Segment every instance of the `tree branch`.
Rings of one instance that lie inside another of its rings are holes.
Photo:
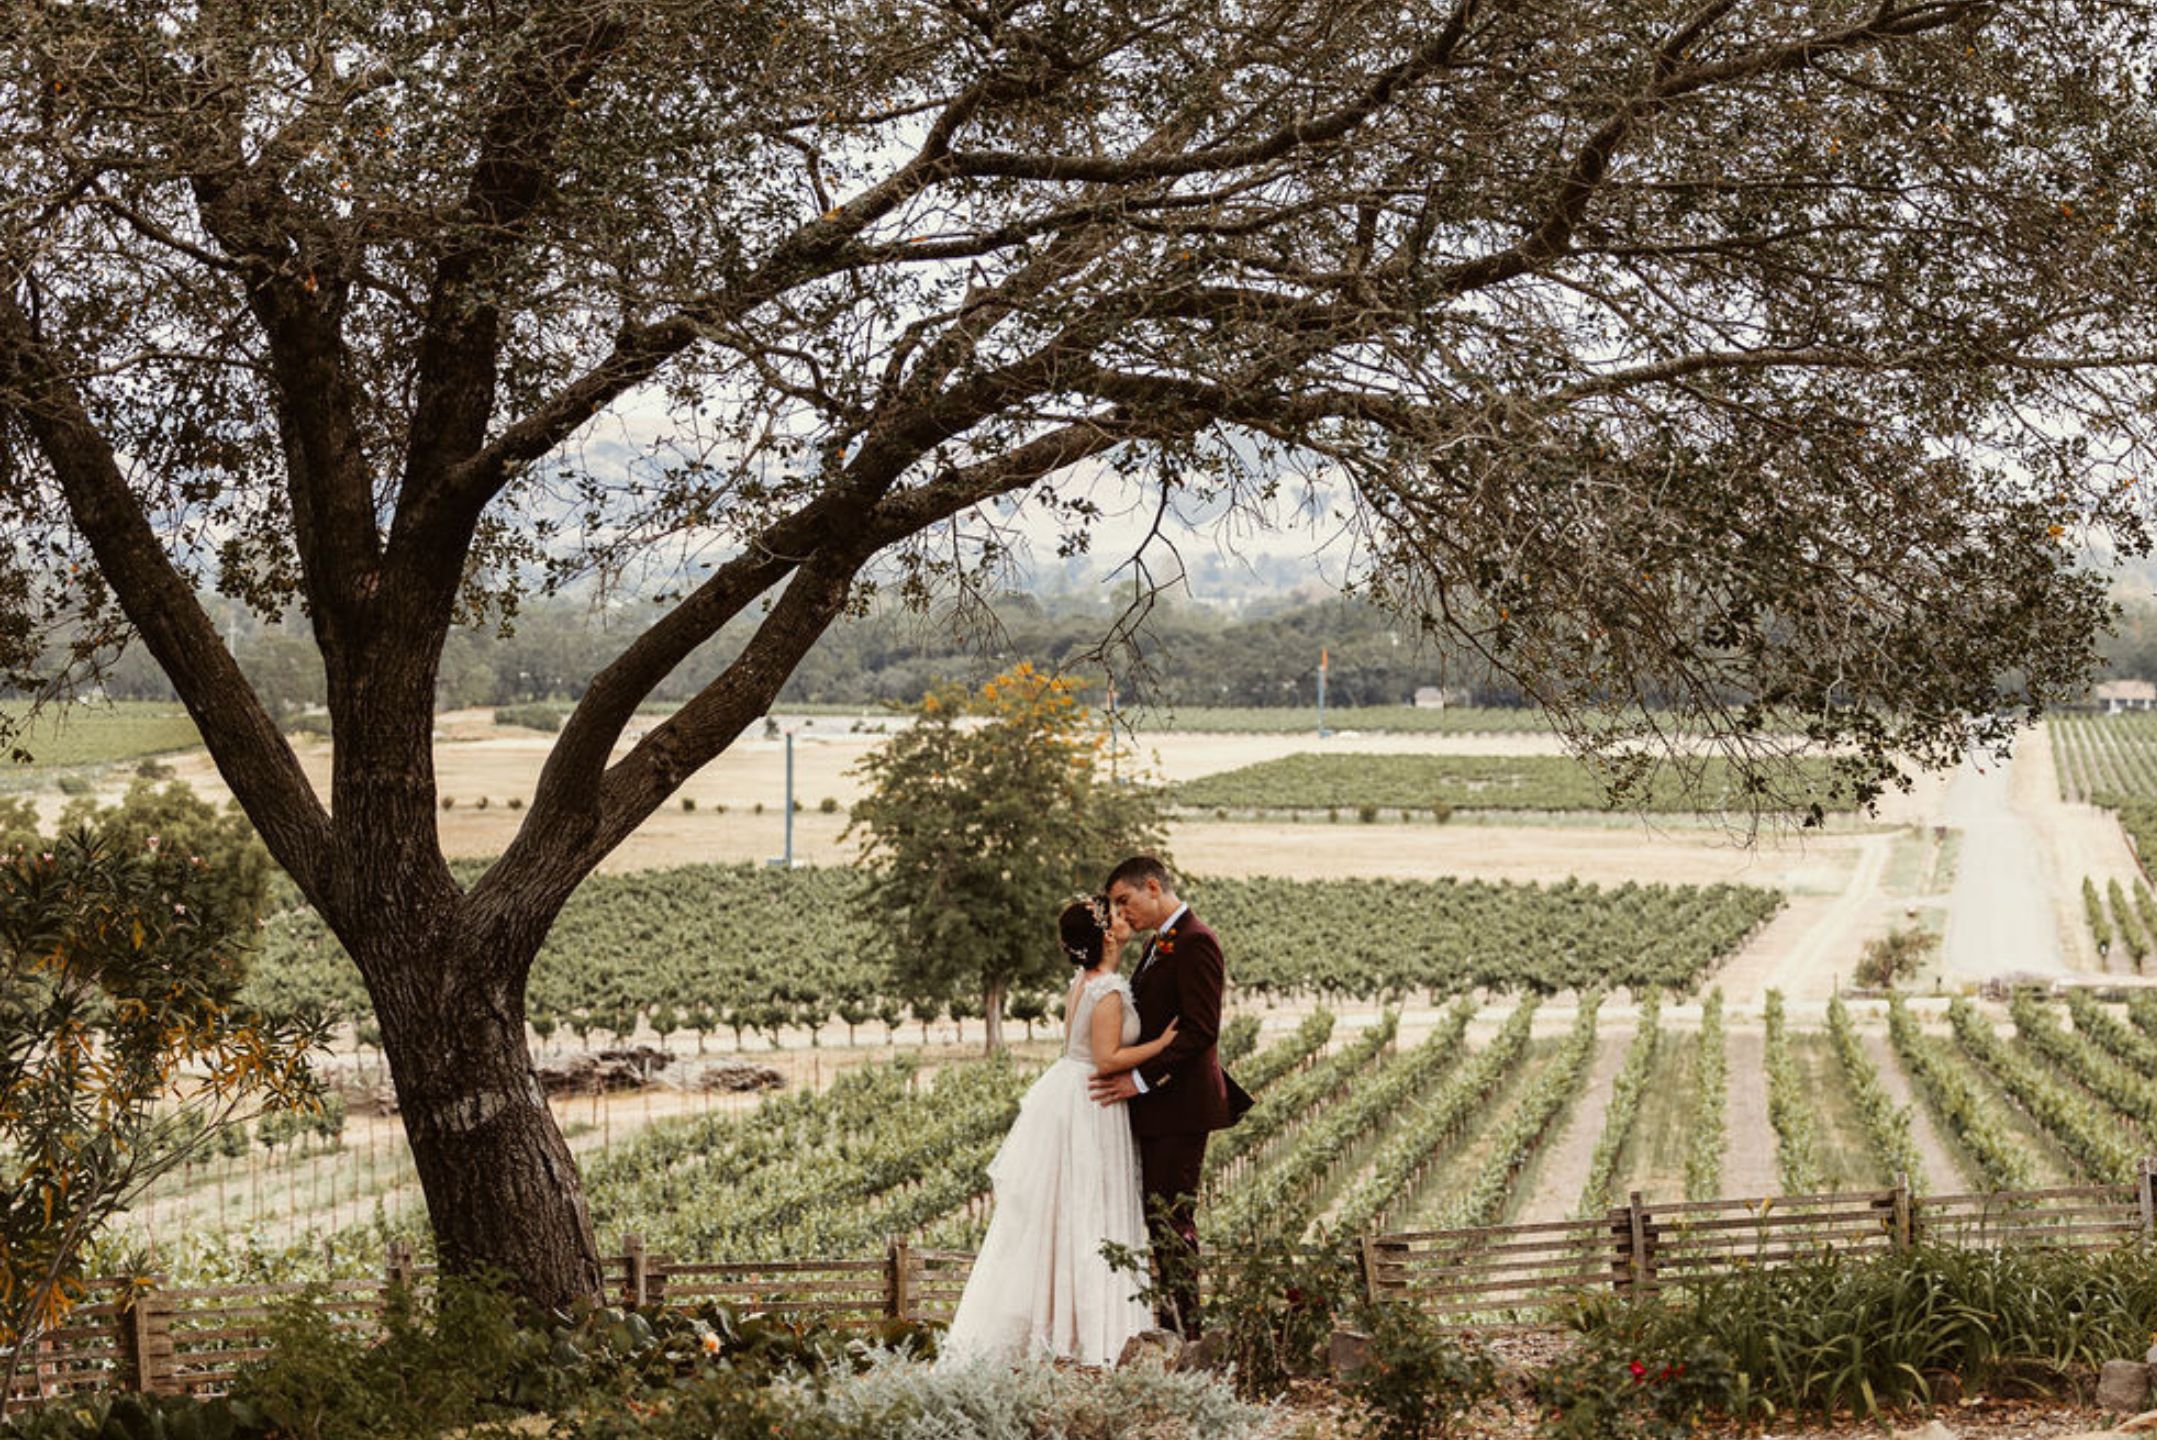
[[[136,497],[130,491],[106,439],[39,340],[14,291],[22,277],[10,274],[0,292],[0,398],[27,427],[58,480],[70,511],[129,616],[186,705],[225,780],[278,860],[313,899],[322,896],[328,883],[329,820],[291,749],[264,709],[184,578],[174,569]]]

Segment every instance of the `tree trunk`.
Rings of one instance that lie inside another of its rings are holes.
[[[984,1004],[985,1054],[994,1055],[1002,1046],[1002,1015],[1007,989],[1007,981],[1002,975],[990,978],[985,992]]]
[[[425,963],[407,952],[391,972],[397,979],[425,977],[426,983],[379,986],[375,1005],[414,1162],[421,1182],[443,1270],[467,1275],[485,1268],[506,1271],[522,1298],[552,1309],[601,1294],[603,1279],[579,1172],[539,1085],[527,1043],[522,990],[475,977],[502,973],[500,961],[443,947]],[[363,973],[385,974],[383,968],[363,965]]]

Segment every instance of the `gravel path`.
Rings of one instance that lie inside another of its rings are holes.
[[[1513,1223],[1533,1223],[1569,1219],[1573,1214],[1595,1150],[1601,1137],[1615,1082],[1636,1032],[1629,1029],[1601,1031],[1586,1083],[1563,1122],[1561,1130],[1545,1148],[1535,1167],[1534,1186]]]
[[[1725,1043],[1729,1087],[1726,1108],[1726,1148],[1719,1192],[1724,1197],[1748,1198],[1782,1194],[1776,1159],[1776,1139],[1769,1113],[1764,1062],[1765,1037],[1763,1031],[1727,1025]]]
[[[1982,980],[2015,970],[2051,974],[2067,969],[2054,902],[2058,887],[2072,882],[2079,900],[2080,875],[2049,874],[2051,854],[2038,837],[2052,828],[2034,826],[2012,801],[2010,767],[1971,758],[1956,775],[1946,798],[1944,822],[1965,832],[1956,881],[1951,893],[1942,951],[1944,969],[1951,979]],[[2034,758],[2046,743],[2040,735],[2023,739],[2033,766],[2049,762]]]

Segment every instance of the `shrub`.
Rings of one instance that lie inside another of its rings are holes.
[[[1433,800],[1430,807],[1435,821],[1441,824],[1448,822],[1452,817],[1454,810],[1453,804],[1443,799]]]
[[[685,813],[693,813],[697,808],[697,802],[695,798],[690,796],[682,796],[680,802],[680,808]]]
[[[1920,928],[1907,927],[1895,929],[1867,944],[1855,972],[1856,983],[1863,989],[1892,989],[1900,982],[1913,977],[1925,959],[1937,945],[1938,937]]]
[[[57,787],[63,795],[74,797],[87,796],[95,790],[94,782],[85,776],[74,774],[62,774],[57,781]]]
[[[507,799],[506,804],[507,808],[513,810],[522,810],[524,802],[520,796],[512,796]]]
[[[1457,1427],[1497,1393],[1496,1369],[1488,1354],[1472,1342],[1458,1341],[1409,1305],[1380,1306],[1373,1319],[1367,1362],[1342,1385],[1344,1394],[1367,1411],[1375,1440],[1440,1440],[1462,1432]]]
[[[154,758],[142,760],[135,768],[135,774],[145,779],[154,780],[163,780],[171,778],[175,773],[173,766]]]
[[[1379,807],[1374,803],[1366,802],[1358,805],[1357,810],[1358,819],[1362,823],[1368,824],[1375,823],[1379,816]]]
[[[490,802],[488,796],[482,795],[475,801],[475,808],[483,810],[489,807]]]
[[[496,708],[493,717],[496,726],[513,726],[557,734],[567,716],[569,707],[553,703],[530,703]]]
[[[828,796],[821,800],[818,808],[820,813],[828,815],[839,813],[840,805],[836,798]]]
[[[441,797],[441,808],[446,811],[454,809],[456,801],[454,796],[446,795]]]
[[[289,735],[315,735],[330,737],[333,733],[330,717],[325,713],[305,713],[290,718],[283,723],[283,730]]]

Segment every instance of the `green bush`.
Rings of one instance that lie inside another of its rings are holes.
[[[1937,946],[1939,937],[1918,927],[1903,927],[1868,942],[1855,972],[1857,986],[1868,989],[1892,989],[1899,983],[1915,976],[1921,965]]]
[[[1372,1322],[1367,1362],[1350,1375],[1342,1387],[1345,1397],[1365,1409],[1374,1440],[1440,1440],[1463,1432],[1458,1428],[1497,1392],[1496,1368],[1488,1354],[1473,1342],[1459,1340],[1410,1306],[1381,1306]]]
[[[492,719],[497,726],[515,726],[550,733],[558,733],[571,707],[558,703],[536,702],[496,708]]]

